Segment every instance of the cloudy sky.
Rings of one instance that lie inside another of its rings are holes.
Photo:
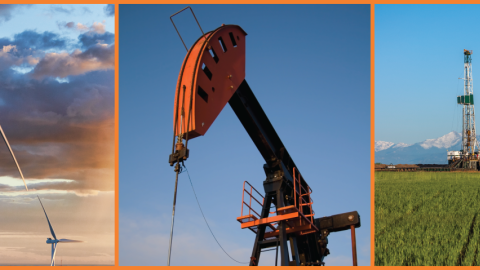
[[[58,244],[57,264],[70,265],[84,264],[101,265],[114,263],[114,61],[114,5],[0,5],[0,123],[10,143],[24,174],[30,191],[26,192],[19,174],[6,146],[0,142],[0,265],[13,265],[26,264],[49,265],[50,247],[45,242],[50,235],[47,222],[36,196],[40,196],[58,238],[84,240],[84,243]]]
[[[456,97],[464,93],[463,86],[464,66],[463,49],[473,50],[472,60],[473,78],[478,78],[480,61],[480,36],[476,34],[480,23],[480,16],[468,16],[480,12],[480,5],[375,5],[375,140],[411,144],[440,137],[452,131],[462,132],[462,106],[457,104]],[[478,93],[480,89],[474,87],[474,92]],[[477,106],[477,124],[479,118]]]

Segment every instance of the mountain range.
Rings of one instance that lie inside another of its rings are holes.
[[[453,131],[445,135],[435,139],[428,139],[422,142],[413,144],[397,143],[382,141],[375,141],[375,163],[391,164],[447,164],[447,151],[460,150],[461,148],[461,143],[462,135],[457,132]],[[479,135],[476,139],[480,139]]]

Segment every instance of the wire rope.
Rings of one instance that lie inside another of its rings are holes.
[[[202,209],[200,205],[199,201],[194,188],[191,178],[188,171],[187,167],[183,164],[183,166],[185,169],[185,170],[187,173],[191,186],[196,199],[198,205],[202,215],[209,230],[211,234],[217,243],[218,245],[229,258],[236,262],[240,264],[249,264],[249,262],[241,262],[236,260],[226,252],[215,236],[208,223],[206,219]]]

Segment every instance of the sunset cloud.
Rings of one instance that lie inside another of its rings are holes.
[[[63,185],[64,189],[75,190],[78,194],[92,191],[113,190],[114,169],[114,117],[114,77],[113,70],[92,72],[82,75],[73,76],[68,84],[61,84],[53,79],[46,79],[42,81],[32,80],[23,81],[17,80],[10,84],[3,80],[0,72],[0,86],[4,85],[13,90],[0,92],[0,99],[5,104],[0,107],[0,122],[12,146],[18,161],[26,178],[45,179],[70,179],[78,182]],[[7,148],[0,145],[0,175],[19,177],[15,164],[9,155]],[[37,187],[42,189],[55,188],[61,189],[62,185],[58,184],[47,185],[43,184]]]
[[[92,33],[86,33],[79,35],[78,39],[82,46],[82,48],[88,48],[98,43],[103,44],[113,44],[115,35],[109,32],[105,32],[104,34]]]
[[[0,71],[6,69],[17,66],[17,67],[22,65],[25,64],[30,66],[34,66],[35,65],[39,62],[39,58],[33,57],[32,55],[22,56],[13,53],[17,52],[17,50],[15,45],[11,45],[7,46],[3,46],[3,50],[1,51],[0,52]]]
[[[2,30],[0,36],[0,124],[8,139],[30,190],[26,191],[16,165],[2,139],[0,139],[0,219],[0,265],[19,265],[23,264],[48,265],[50,248],[45,242],[46,237],[51,237],[43,211],[36,196],[40,196],[57,235],[63,238],[78,239],[86,242],[76,245],[61,245],[57,253],[57,262],[66,265],[112,265],[114,261],[114,220],[115,160],[114,129],[115,125],[114,34],[105,29],[106,20],[112,26],[114,20],[104,15],[104,5],[32,5],[31,8],[12,13],[10,7],[7,11],[14,15],[8,22],[2,21],[2,5],[0,5],[0,21]],[[60,29],[52,22],[67,21]],[[28,26],[18,32],[18,26]]]
[[[15,52],[17,51],[16,46],[17,45],[6,45],[8,46],[3,46],[2,52],[3,51],[5,53],[7,53],[11,51]]]
[[[86,25],[81,23],[67,22],[57,22],[58,27],[61,29],[65,29],[76,30],[82,32],[87,32],[92,34],[96,33],[99,34],[103,34],[106,32],[105,28],[105,24],[101,22],[93,22],[93,24],[89,26]]]
[[[13,68],[21,73],[28,73],[33,78],[39,80],[49,77],[61,79],[69,76],[73,76],[99,70],[110,70],[114,68],[114,34],[105,31],[103,23],[94,24],[88,32],[79,35],[75,49],[70,52],[66,50],[74,45],[73,40],[69,40],[58,35],[58,34],[46,31],[42,33],[30,30],[15,34],[13,39],[0,38],[0,70],[4,70],[9,68]],[[70,24],[66,24],[72,27],[77,27]]]
[[[114,68],[114,45],[100,44],[96,44],[83,52],[78,49],[71,53],[64,52],[58,53],[48,53],[35,67],[31,76],[36,79],[41,79],[48,76],[63,78],[72,75],[77,75],[96,70],[105,70]]]

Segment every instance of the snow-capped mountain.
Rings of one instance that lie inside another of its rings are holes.
[[[424,149],[428,149],[432,147],[443,148],[448,148],[460,142],[462,138],[462,135],[457,132],[453,131],[443,136],[436,139],[428,139],[423,142],[420,144]]]
[[[411,144],[401,143],[396,144],[392,142],[379,141],[375,141],[375,152],[376,152],[388,149],[388,148],[392,148],[407,147]]]
[[[389,148],[395,144],[392,142],[379,141],[375,141],[375,152],[381,151]]]
[[[461,134],[457,132],[453,131],[445,135],[435,139],[428,139],[424,141],[410,145],[403,143],[393,144],[395,143],[382,141],[375,142],[375,162],[380,162],[384,164],[447,164],[447,150],[461,150]],[[480,139],[479,135],[476,139]]]
[[[393,148],[406,147],[410,146],[413,144],[399,143],[397,145],[396,143],[393,147]]]

